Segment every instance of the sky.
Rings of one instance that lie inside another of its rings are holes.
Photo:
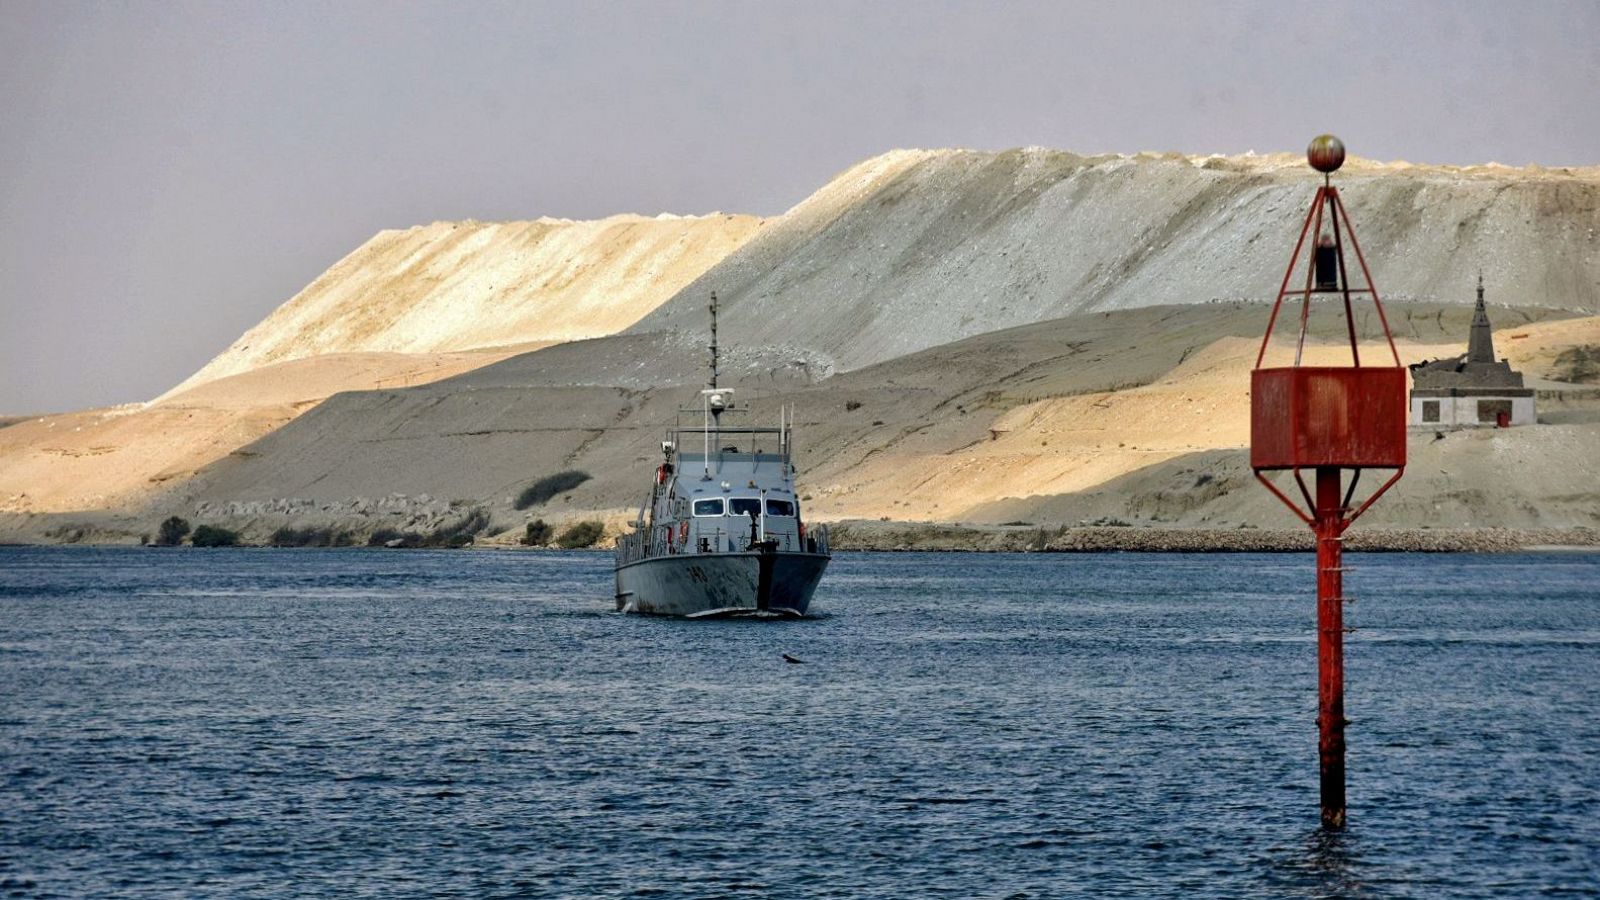
[[[1043,146],[1085,153],[1175,151],[1193,154],[1296,151],[1320,131],[1340,134],[1354,156],[1441,164],[1600,165],[1600,2],[1052,2],[423,3],[67,2],[0,1],[0,416],[146,401],[183,379],[377,230],[451,219],[593,218],[621,212],[780,214],[854,162],[894,148]]]

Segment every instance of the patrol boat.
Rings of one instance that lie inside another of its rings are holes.
[[[617,609],[623,612],[692,617],[737,616],[797,617],[806,615],[817,586],[831,558],[826,526],[806,527],[795,488],[792,458],[792,414],[784,408],[775,427],[729,426],[723,418],[750,411],[734,405],[735,390],[718,387],[715,295],[712,300],[711,374],[708,386],[699,392],[700,409],[681,410],[679,424],[668,431],[652,488],[632,526],[634,530],[617,541],[615,564]],[[698,426],[683,426],[684,413],[698,414]]]

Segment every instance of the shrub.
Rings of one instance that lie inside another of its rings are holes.
[[[190,524],[179,516],[171,516],[160,524],[156,541],[158,546],[178,546],[190,531]]]
[[[604,531],[603,523],[596,521],[583,521],[574,525],[559,536],[556,540],[557,545],[564,549],[579,549],[593,546],[600,538]]]
[[[368,547],[384,547],[392,544],[397,547],[408,548],[460,548],[472,543],[475,536],[487,529],[490,523],[489,513],[482,508],[474,508],[462,518],[454,522],[445,524],[426,534],[389,528],[379,528],[371,533],[366,541]]]
[[[316,528],[293,528],[285,526],[274,531],[267,542],[272,547],[341,547],[352,546],[355,541],[354,534],[345,530],[336,530],[328,527]]]
[[[394,528],[381,528],[374,531],[367,540],[367,547],[384,547],[395,540],[400,542],[397,546],[410,548],[423,546],[425,540],[424,536],[415,532],[402,531]]]
[[[424,542],[424,546],[458,548],[470,544],[475,536],[486,529],[491,521],[486,509],[474,508],[465,516],[456,522],[443,525],[428,534]]]
[[[553,528],[542,519],[537,519],[526,524],[525,535],[521,538],[520,543],[526,546],[541,546],[549,544],[554,532]]]
[[[520,511],[546,502],[556,496],[569,491],[592,478],[587,472],[576,470],[567,470],[538,479],[522,491],[514,502],[514,508]]]
[[[845,403],[845,411],[854,411],[862,406],[862,402],[855,400],[850,400]]]
[[[194,547],[218,547],[237,546],[239,533],[225,528],[207,525],[202,525],[194,530],[191,541]]]

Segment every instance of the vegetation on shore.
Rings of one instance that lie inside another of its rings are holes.
[[[268,546],[280,548],[309,547],[347,547],[356,545],[356,535],[349,530],[320,527],[293,528],[285,525],[274,531],[268,540]]]
[[[191,539],[191,544],[196,547],[224,547],[237,546],[239,542],[239,536],[238,532],[223,527],[208,525],[202,525],[194,530]]]
[[[1310,530],[1294,528],[1258,528],[1250,525],[1222,528],[1165,527],[1105,517],[1070,526],[1015,520],[999,525],[849,519],[829,524],[831,549],[849,551],[1059,552],[1310,552],[1314,547]],[[1433,528],[1365,527],[1350,531],[1346,549],[1359,552],[1515,552],[1532,548],[1600,548],[1600,527],[1577,526],[1536,528]],[[425,532],[380,527],[362,541],[360,526],[279,527],[265,543],[277,547],[341,547],[450,548],[467,546],[491,528],[488,510],[476,506],[457,519]],[[515,545],[579,550],[596,546],[606,534],[602,520],[579,520],[562,529],[540,518],[526,523]],[[179,515],[161,521],[157,534],[139,536],[139,543],[171,547],[187,543],[203,547],[253,545],[239,531],[207,524],[194,529]],[[50,533],[61,543],[120,543],[131,537],[126,531],[93,531],[89,525],[66,523]]]
[[[155,542],[157,546],[178,546],[190,532],[191,527],[188,521],[175,515],[161,522]]]
[[[519,543],[525,546],[544,546],[549,544],[554,534],[554,529],[542,519],[537,519],[526,524],[524,535],[519,539]]]
[[[471,544],[478,535],[488,529],[491,519],[486,509],[476,506],[460,519],[442,525],[427,533],[386,528],[381,528],[371,533],[367,541],[368,547],[415,548],[460,548]]]
[[[563,549],[581,549],[591,547],[601,538],[604,532],[603,522],[590,520],[576,523],[561,534],[556,540],[556,544]]]
[[[274,529],[264,542],[265,546],[277,548],[331,548],[359,546],[400,549],[436,548],[454,549],[472,545],[481,534],[504,532],[504,528],[491,530],[492,516],[485,507],[472,507],[459,517],[426,531],[380,526],[362,538],[360,526],[340,527],[336,525],[297,526],[284,525]],[[141,545],[178,546],[187,542],[197,547],[223,547],[249,545],[240,532],[218,525],[201,525],[193,529],[187,519],[174,515],[162,521],[153,542],[148,534],[141,537]],[[534,547],[554,546],[564,549],[592,548],[605,534],[604,522],[597,520],[578,521],[558,532],[556,527],[541,518],[526,523],[517,544]],[[561,483],[579,483],[589,477],[583,473],[562,473],[583,476],[578,482],[566,477]]]

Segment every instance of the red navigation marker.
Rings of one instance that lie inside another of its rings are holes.
[[[1330,134],[1312,140],[1307,161],[1325,176],[1310,207],[1278,294],[1252,375],[1251,412],[1251,464],[1258,479],[1312,529],[1317,541],[1320,794],[1323,826],[1335,830],[1345,825],[1345,724],[1343,697],[1343,532],[1401,477],[1406,459],[1406,371],[1401,365],[1380,300],[1343,203],[1329,176],[1344,163],[1344,146]],[[1312,304],[1336,299],[1342,302],[1350,353],[1350,366],[1302,366]],[[1372,299],[1391,355],[1379,366],[1362,365],[1354,323],[1353,298]],[[1293,366],[1266,368],[1262,366],[1282,306],[1289,297],[1299,301],[1299,325]],[[1393,470],[1393,474],[1355,508],[1351,508],[1363,470]],[[1298,499],[1266,477],[1272,471],[1290,471]],[[1345,251],[1348,246],[1359,266],[1360,282],[1353,285]],[[1314,484],[1308,487],[1305,472],[1311,471]],[[1314,236],[1311,251],[1306,253],[1308,235]]]

